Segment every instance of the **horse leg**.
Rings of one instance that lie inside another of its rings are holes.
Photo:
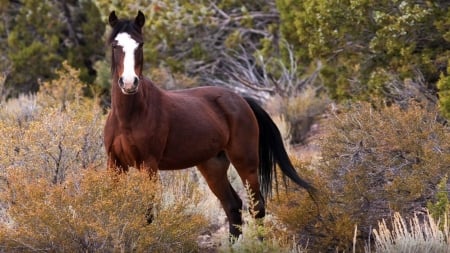
[[[222,151],[220,154],[197,166],[199,170],[206,180],[208,185],[212,191],[220,201],[228,219],[229,223],[229,231],[232,238],[237,239],[241,234],[242,218],[241,216],[242,202],[238,195],[229,182],[227,175],[227,171],[230,163],[225,154]]]
[[[158,169],[158,166],[156,161],[157,160],[152,157],[151,157],[145,161],[138,166],[138,169],[147,173],[150,179],[150,180],[154,180],[154,175],[155,177]],[[153,222],[154,218],[154,210],[155,208],[153,203],[149,203],[145,213],[145,217],[147,222],[147,224],[151,224]]]
[[[227,154],[239,175],[244,185],[248,184],[254,199],[251,201],[256,201],[256,203],[253,203],[253,210],[254,218],[260,219],[264,218],[265,214],[265,201],[261,193],[258,172],[259,158],[258,149],[250,149],[244,150],[245,145],[240,143],[237,148],[228,150]]]
[[[118,174],[121,174],[128,171],[128,167],[120,162],[115,154],[111,153],[110,153],[108,157],[107,164],[107,169],[112,171]]]

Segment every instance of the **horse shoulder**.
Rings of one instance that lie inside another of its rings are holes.
[[[111,149],[114,139],[116,124],[116,122],[115,120],[112,112],[110,112],[107,117],[106,122],[104,129],[104,144],[107,152],[110,153],[111,151]]]

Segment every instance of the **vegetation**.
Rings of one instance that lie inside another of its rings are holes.
[[[392,87],[388,86],[385,80],[397,75],[402,81],[406,78],[424,81],[420,87],[431,92],[435,91],[435,85],[441,73],[446,71],[450,43],[449,30],[449,5],[447,1],[379,1],[375,4],[371,1],[364,0],[348,1],[329,1],[311,0],[307,1],[285,0],[276,0],[277,6],[280,11],[282,33],[291,44],[298,45],[298,55],[304,65],[309,65],[312,60],[321,59],[325,65],[322,75],[333,98],[341,99],[350,98],[366,98],[375,94],[388,97],[395,100],[397,89],[404,90],[408,88],[403,85]]]
[[[264,1],[130,1],[78,0],[72,1],[0,0],[0,140],[0,252],[43,251],[82,251],[195,252],[205,250],[197,243],[199,236],[209,235],[214,243],[208,250],[227,252],[327,252],[344,251],[363,252],[424,251],[445,252],[449,250],[450,130],[448,126],[450,111],[450,14],[448,1],[353,1],[286,0]],[[145,41],[145,73],[166,89],[171,89],[210,85],[226,86],[240,93],[252,96],[267,104],[270,112],[282,120],[292,159],[300,174],[320,189],[316,201],[289,183],[281,185],[277,195],[268,202],[268,214],[264,223],[255,219],[248,206],[254,204],[250,192],[244,211],[243,237],[230,246],[226,234],[213,238],[222,225],[220,205],[195,171],[163,173],[152,179],[134,169],[128,175],[118,175],[106,170],[102,131],[109,102],[110,73],[107,48],[103,39],[108,32],[107,15],[115,9],[120,17],[133,17],[139,9],[146,14]],[[311,160],[297,153],[304,151],[304,145],[315,148]],[[314,124],[320,124],[312,140],[308,134]]]
[[[448,187],[448,180],[445,176],[449,169],[450,155],[450,130],[436,120],[437,110],[430,111],[422,106],[413,103],[406,109],[402,109],[398,106],[381,106],[377,108],[366,102],[352,104],[351,108],[331,116],[323,123],[328,127],[319,143],[322,157],[316,164],[298,163],[296,167],[305,168],[312,167],[318,171],[314,181],[321,191],[321,197],[316,204],[305,196],[290,190],[274,203],[275,212],[292,230],[297,231],[307,240],[318,240],[311,245],[319,245],[330,250],[337,248],[348,251],[353,239],[353,227],[357,224],[359,238],[370,238],[371,230],[379,221],[390,218],[392,212],[397,212],[406,217],[423,210],[429,202],[436,203],[432,209],[443,218],[448,202]],[[363,241],[358,241],[358,248],[363,249]]]
[[[395,213],[393,219],[392,226],[388,226],[385,220],[378,223],[378,230],[374,229],[374,233],[377,252],[447,252],[450,248],[450,243],[447,242],[450,240],[450,231],[448,221],[448,215],[444,220],[438,221],[435,220],[429,215],[422,217],[415,215],[407,222],[399,213]],[[442,230],[439,226],[442,225]]]
[[[8,90],[9,96],[16,96],[20,93],[36,92],[39,88],[39,82],[57,78],[54,71],[61,67],[64,60],[68,61],[72,67],[80,69],[80,78],[90,84],[95,78],[96,71],[93,65],[96,61],[104,58],[104,43],[99,39],[105,31],[105,26],[100,18],[99,12],[95,5],[92,1],[45,1],[28,0],[24,1],[0,1],[2,20],[0,27],[0,47],[4,53],[1,58],[0,63],[2,74],[6,75],[6,86]]]
[[[187,212],[185,206],[194,204],[190,198],[186,196],[171,205],[164,204],[162,189],[158,182],[150,180],[147,174],[135,172],[120,176],[104,170],[98,171],[92,169],[82,170],[80,174],[72,174],[63,183],[56,185],[51,184],[44,178],[37,177],[30,172],[21,168],[9,168],[6,173],[5,179],[8,183],[7,190],[1,193],[2,200],[8,207],[8,222],[0,224],[0,249],[9,252],[32,252],[36,251],[57,252],[69,251],[74,252],[109,252],[113,251],[164,252],[170,251],[183,252],[191,252],[197,250],[196,237],[205,225],[205,221],[200,214]],[[146,218],[151,211],[153,216],[153,222],[148,224]]]

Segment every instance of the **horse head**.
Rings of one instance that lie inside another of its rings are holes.
[[[112,48],[112,71],[115,79],[123,94],[128,95],[137,93],[142,76],[143,60],[143,43],[142,28],[145,22],[145,16],[140,10],[134,20],[124,20],[118,19],[114,11],[112,11],[109,16],[109,23],[113,30],[109,39],[109,43]]]

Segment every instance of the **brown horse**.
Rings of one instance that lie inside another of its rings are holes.
[[[293,167],[285,150],[279,130],[266,112],[253,99],[241,97],[229,90],[218,87],[205,87],[175,91],[164,91],[142,76],[143,60],[143,43],[142,28],[146,19],[140,11],[134,20],[119,20],[114,12],[110,13],[109,20],[112,30],[109,40],[112,50],[112,104],[105,128],[105,145],[108,156],[108,166],[116,168],[120,171],[127,171],[130,165],[154,173],[158,170],[175,170],[196,166],[204,177],[210,188],[220,201],[228,218],[230,235],[237,237],[242,233],[237,226],[242,224],[241,214],[242,202],[227,178],[227,171],[231,161],[244,183],[248,183],[257,200],[257,219],[265,216],[265,200],[272,187],[272,178],[277,163],[283,174],[311,193],[314,189],[310,184],[300,178]]]

